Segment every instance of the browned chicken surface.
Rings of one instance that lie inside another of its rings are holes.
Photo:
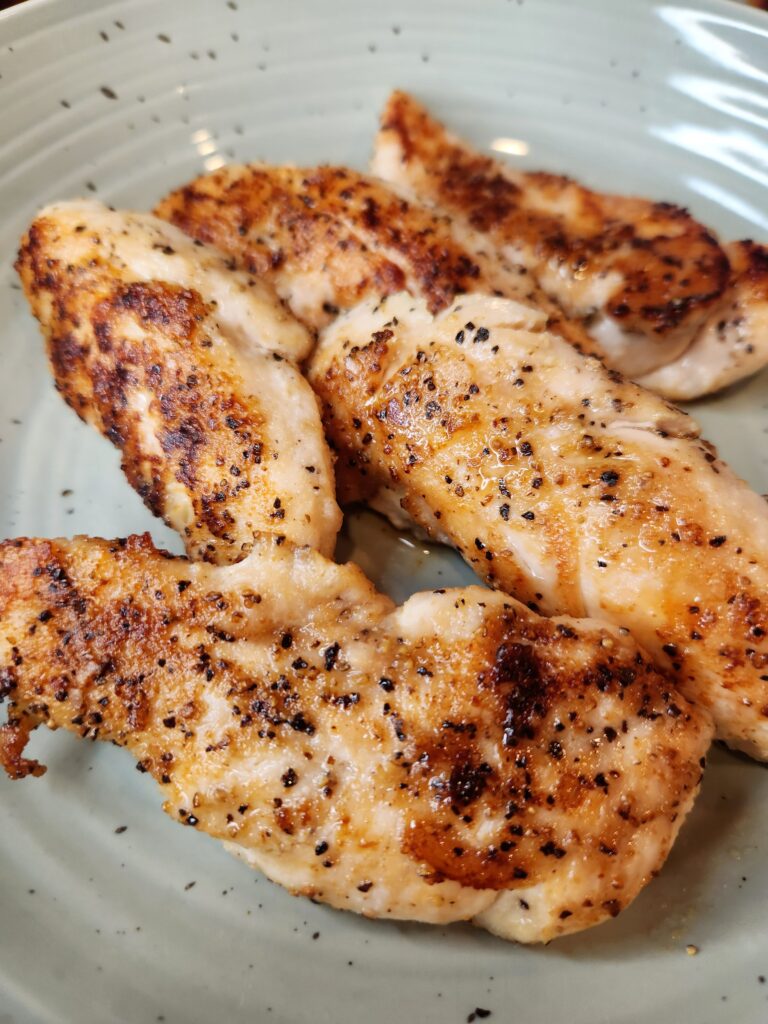
[[[711,313],[688,348],[674,361],[639,379],[639,383],[675,401],[688,401],[735,383],[762,369],[768,361],[768,248],[750,241],[733,242],[725,246],[731,267],[731,278],[722,301]]]
[[[709,715],[686,702],[623,631],[586,620],[544,619],[503,595],[477,587],[416,595],[400,608],[376,593],[355,566],[340,566],[273,536],[257,539],[248,558],[229,567],[196,564],[155,551],[147,537],[110,542],[81,538],[70,541],[20,540],[0,544],[0,700],[8,700],[8,721],[0,730],[0,760],[14,779],[45,770],[23,752],[31,730],[41,724],[125,746],[161,787],[168,815],[188,827],[208,833],[294,892],[366,915],[438,922],[470,920],[508,938],[541,942],[617,915],[660,868],[697,791],[711,732]]]
[[[234,165],[199,178],[165,198],[155,211],[196,239],[214,245],[234,259],[238,267],[271,282],[298,318],[315,330],[327,325],[341,310],[349,309],[364,298],[376,299],[405,289],[424,297],[433,313],[445,308],[459,292],[502,294],[545,310],[551,328],[584,352],[600,351],[580,325],[567,320],[558,306],[541,291],[525,268],[510,262],[482,243],[469,250],[454,237],[451,220],[393,192],[379,181],[343,167],[323,166],[305,169],[286,166]]]
[[[756,260],[741,261],[741,253],[732,250],[733,264],[713,234],[677,205],[595,192],[568,178],[552,174],[525,172],[474,150],[451,134],[410,95],[395,91],[384,108],[372,166],[373,173],[450,216],[458,239],[471,252],[478,238],[508,261],[525,265],[540,286],[572,320],[585,326],[611,366],[674,398],[698,397],[754,372],[768,362],[768,334],[762,329],[746,330],[752,304],[763,327],[768,314],[765,285],[758,296],[750,287]],[[764,247],[755,247],[764,277],[768,253]],[[747,307],[737,314],[741,322],[732,326],[734,304]]]
[[[688,695],[711,708],[720,738],[760,759],[768,759],[768,506],[718,458],[691,418],[572,348],[546,330],[545,317],[509,300],[469,295],[433,319],[423,303],[404,293],[376,305],[364,304],[325,330],[310,369],[310,379],[323,400],[326,430],[337,453],[342,499],[365,497],[397,521],[407,517],[436,539],[452,544],[492,586],[504,589],[542,612],[593,616],[627,628]]]
[[[191,241],[178,230],[153,216],[115,211],[90,200],[50,206],[35,220],[22,242],[17,264],[27,297],[45,335],[56,386],[70,406],[121,450],[124,473],[150,509],[181,534],[190,555],[215,562],[232,562],[248,552],[256,531],[272,530],[330,555],[342,517],[335,501],[333,472],[313,392],[290,360],[303,358],[311,345],[310,335],[284,308],[268,286],[231,269],[223,255]]]

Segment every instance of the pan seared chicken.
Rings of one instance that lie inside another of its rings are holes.
[[[340,566],[273,536],[258,538],[244,561],[224,567],[189,562],[155,551],[147,537],[111,542],[79,538],[72,541],[16,540],[0,544],[0,699],[8,699],[8,722],[0,730],[0,759],[12,778],[45,771],[23,752],[31,730],[41,724],[125,746],[162,788],[167,814],[187,827],[208,833],[293,892],[365,915],[439,922],[469,920],[507,938],[542,942],[615,916],[659,870],[694,798],[711,736],[710,716],[684,699],[623,631],[586,620],[544,619],[499,593],[475,587],[416,595],[400,608],[376,593],[355,566]]]
[[[768,248],[749,241],[733,242],[725,246],[731,268],[731,279],[723,300],[709,316],[688,348],[676,359],[639,379],[639,383],[675,401],[688,401],[738,382],[763,368],[768,360]]]
[[[322,166],[308,169],[259,165],[233,165],[201,177],[167,196],[155,211],[199,241],[211,243],[233,258],[237,266],[271,282],[296,316],[315,330],[327,325],[342,310],[349,309],[365,298],[379,298],[405,289],[424,298],[434,313],[446,307],[459,292],[502,294],[547,312],[549,327],[582,351],[594,353],[600,351],[580,324],[569,322],[522,266],[507,261],[487,247],[478,244],[471,252],[455,239],[450,219],[403,198],[376,180],[343,167]]]
[[[669,204],[594,192],[568,178],[550,174],[524,172],[473,150],[451,134],[408,94],[396,91],[385,106],[372,164],[373,173],[451,217],[457,239],[471,253],[477,245],[496,249],[506,261],[522,264],[571,320],[586,327],[610,366],[674,399],[691,398],[711,392],[755,372],[768,363],[768,249],[747,242],[723,249],[714,236],[683,209]]]
[[[687,471],[730,479],[684,417],[575,352],[595,348],[515,266],[455,239],[449,222],[344,169],[238,168],[204,178],[165,201],[160,211],[196,237],[195,243],[154,217],[117,213],[93,203],[62,204],[43,211],[23,242],[17,266],[48,343],[57,385],[75,410],[121,448],[126,474],[150,507],[183,534],[192,562],[155,550],[147,537],[115,541],[21,539],[0,544],[0,701],[8,701],[8,721],[0,730],[0,762],[13,779],[46,770],[24,750],[38,724],[125,746],[161,787],[168,815],[210,836],[293,892],[366,915],[443,923],[467,919],[506,938],[533,943],[586,928],[619,914],[660,869],[697,792],[713,727],[708,708],[750,749],[765,741],[745,694],[762,652],[760,516],[753,513],[753,549],[737,534],[708,536],[722,485],[706,476],[707,522],[691,487],[680,496],[669,481]],[[338,454],[342,495],[368,497],[461,548],[492,584],[514,587],[527,604],[478,586],[416,595],[398,609],[354,568],[327,561],[340,519],[315,398],[291,363],[307,357],[313,338],[284,308],[277,295],[313,330],[365,297],[369,301],[328,326],[310,368]],[[668,515],[701,514],[676,528],[690,567],[676,579],[638,523],[652,501],[657,529],[669,489]],[[684,599],[703,657],[666,632]],[[588,568],[592,556],[631,578],[625,601]],[[717,643],[731,692],[703,685]],[[714,557],[695,610],[687,589],[703,564],[697,545]],[[541,618],[559,608],[606,618]],[[663,675],[626,627],[668,664]],[[722,547],[740,561],[726,581]],[[751,629],[750,651],[733,641],[740,627]],[[740,530],[752,512],[739,493]],[[717,605],[727,584],[735,595],[726,610]],[[650,623],[636,609],[650,598]],[[520,297],[517,302],[462,291]]]
[[[312,343],[311,335],[285,309],[267,285],[231,269],[223,255],[194,242],[172,226],[149,215],[113,211],[96,202],[78,201],[50,206],[37,217],[22,242],[17,265],[28,299],[44,333],[57,387],[76,413],[120,448],[126,476],[151,510],[181,534],[190,555],[215,562],[231,562],[247,553],[257,531],[272,530],[330,555],[342,517],[335,502],[333,473],[313,392],[289,360],[304,358]]]
[[[424,303],[404,293],[372,306],[365,303],[324,331],[309,374],[323,402],[326,430],[336,451],[342,499],[367,498],[397,521],[407,517],[436,539],[452,544],[492,586],[501,588],[545,613],[596,617],[629,629],[689,697],[711,708],[720,738],[762,760],[768,758],[768,506],[719,459],[690,417],[579,353],[546,330],[546,317],[510,300],[469,295],[433,319]]]

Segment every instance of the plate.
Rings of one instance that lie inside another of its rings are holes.
[[[729,2],[660,3],[641,0],[486,0],[388,0],[253,0],[31,0],[0,19],[0,535],[116,535],[150,529],[157,542],[178,550],[176,538],[151,518],[121,476],[115,450],[76,420],[54,392],[36,327],[27,311],[11,266],[17,239],[38,206],[54,198],[93,194],[116,205],[147,208],[170,187],[232,159],[366,164],[378,109],[391,86],[409,88],[473,142],[486,147],[498,136],[526,141],[525,165],[572,173],[593,185],[682,202],[728,237],[768,237],[768,17]],[[703,793],[663,873],[617,921],[539,949],[510,945],[464,925],[445,929],[368,921],[293,898],[233,860],[213,840],[181,830],[161,813],[158,791],[121,750],[72,742],[71,736],[38,733],[33,749],[50,767],[44,779],[0,784],[0,1024],[262,1022],[300,1024],[461,1023],[478,1008],[491,1011],[490,1023],[763,1022],[768,1016],[768,778],[764,767],[715,750]],[[455,556],[398,534],[369,514],[350,515],[340,548],[398,600],[415,589],[469,581],[471,575]],[[727,459],[760,491],[768,491],[768,374],[693,410]]]

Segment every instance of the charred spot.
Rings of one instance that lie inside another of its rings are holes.
[[[478,764],[468,760],[455,766],[450,774],[449,785],[449,791],[451,798],[454,802],[463,806],[467,806],[479,798],[486,789],[488,778],[492,773],[491,767],[485,762]]]
[[[145,729],[148,721],[150,708],[148,697],[142,685],[143,678],[121,678],[115,685],[115,694],[122,702],[127,715],[127,726],[132,731],[141,731]]]
[[[190,464],[195,462],[197,457],[197,449],[204,445],[208,435],[198,420],[193,417],[188,417],[180,422],[177,427],[164,429],[160,435],[160,443],[165,453],[182,452]]]
[[[0,669],[0,704],[4,701],[18,685],[18,680],[15,670],[11,667]]]
[[[536,732],[535,723],[545,715],[547,710],[547,689],[533,645],[514,642],[505,642],[498,647],[491,673],[492,683],[498,687],[511,687],[506,697],[506,710],[503,723],[503,743],[505,747],[515,747],[522,739],[534,739]]]
[[[146,323],[169,329],[170,333],[180,339],[187,339],[193,334],[198,317],[207,310],[196,292],[167,284],[134,282],[118,289],[111,303],[114,308],[122,308],[130,311]]]

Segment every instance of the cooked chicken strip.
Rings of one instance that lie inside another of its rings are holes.
[[[335,501],[333,473],[313,393],[298,371],[286,360],[305,356],[312,341],[307,331],[286,311],[266,285],[229,270],[224,256],[189,240],[179,230],[149,215],[113,211],[96,202],[79,201],[50,206],[36,219],[22,243],[17,265],[28,299],[46,337],[57,388],[79,416],[96,427],[122,452],[125,474],[151,510],[182,534],[189,555],[215,562],[232,562],[248,552],[256,531],[272,530],[330,555],[342,517]]]
[[[722,463],[688,416],[587,358],[545,330],[545,317],[509,300],[467,295],[433,320],[423,303],[403,293],[373,307],[365,304],[327,328],[314,357],[309,377],[323,400],[326,430],[338,453],[344,498],[379,494],[378,507],[404,513],[434,538],[453,544],[486,580],[547,613],[595,616],[629,629],[687,695],[711,708],[720,738],[760,759],[768,759],[768,506]]]
[[[731,282],[720,305],[713,311],[690,345],[679,358],[644,377],[639,378],[639,383],[676,401],[687,401],[728,386],[753,374],[768,365],[768,249],[749,240],[726,245],[731,267]]]
[[[524,267],[511,263],[477,243],[471,253],[454,238],[450,220],[402,197],[376,180],[343,167],[323,166],[309,169],[257,165],[228,167],[201,177],[166,197],[155,211],[198,240],[216,245],[246,271],[270,281],[297,317],[315,330],[327,325],[339,311],[349,309],[365,298],[379,298],[407,288],[412,294],[423,296],[434,313],[448,306],[457,293],[473,291],[505,295],[546,311],[550,327],[584,352],[600,352],[581,325],[567,321],[559,308],[539,289]]]
[[[543,941],[596,924],[625,908],[661,866],[696,793],[711,732],[709,716],[678,694],[623,632],[591,622],[542,618],[506,597],[477,587],[417,595],[397,610],[352,566],[340,566],[274,538],[259,539],[247,559],[229,568],[192,563],[155,551],[147,537],[114,542],[18,540],[0,545],[0,697],[9,697],[8,723],[0,729],[0,758],[12,778],[45,771],[22,753],[30,731],[40,723],[125,746],[162,787],[169,816],[227,842],[228,848],[293,892],[371,916],[443,922],[469,920],[509,939]]]
[[[727,256],[711,232],[677,206],[591,191],[570,179],[545,173],[527,173],[472,150],[449,132],[409,95],[395,91],[385,107],[371,167],[374,173],[422,201],[432,203],[453,218],[458,238],[470,252],[477,235],[498,248],[506,259],[526,265],[541,287],[574,320],[584,323],[611,366],[634,378],[657,371],[648,383],[670,397],[702,395],[747,375],[768,362],[768,343],[760,332],[749,338],[753,351],[745,358],[744,329],[719,331],[716,360],[710,364],[712,325],[730,317],[721,310],[731,302],[751,304],[750,270],[744,283],[737,251],[732,277]],[[668,381],[660,371],[667,363],[676,366]],[[690,346],[689,358],[676,362]]]

